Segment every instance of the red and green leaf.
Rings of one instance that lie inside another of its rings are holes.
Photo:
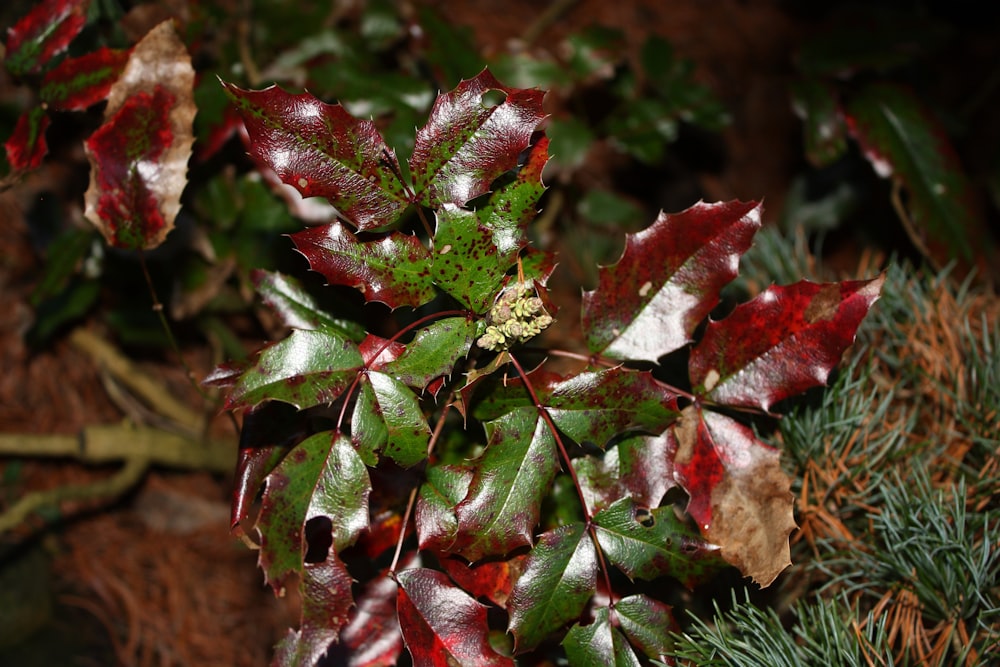
[[[13,133],[4,144],[8,161],[13,169],[24,171],[32,170],[39,167],[48,151],[48,146],[45,135],[47,129],[51,121],[44,108],[38,106],[22,113],[17,122]]]
[[[424,205],[437,208],[446,203],[461,207],[471,200],[487,192],[494,179],[516,166],[518,157],[530,144],[532,134],[545,115],[542,109],[543,91],[507,88],[485,70],[474,78],[463,81],[451,92],[439,95],[431,111],[428,121],[417,133],[413,155],[409,162],[417,198]],[[487,106],[482,103],[485,94],[491,90],[503,93],[506,99],[494,106]]]
[[[326,519],[319,526],[329,525],[333,553],[339,553],[352,544],[368,525],[368,501],[371,485],[367,469],[347,437],[333,432],[321,432],[303,441],[290,452],[267,478],[257,527],[261,537],[260,564],[270,585],[277,591],[281,590],[289,575],[303,570],[309,546],[305,525],[313,519]]]
[[[40,98],[51,110],[66,111],[82,111],[108,98],[113,84],[118,80],[131,54],[131,50],[119,50],[102,47],[96,51],[74,58],[68,58],[47,73],[43,80],[40,92]]]
[[[649,509],[638,506],[632,498],[625,497],[593,516],[598,540],[608,560],[630,578],[651,580],[661,576],[672,576],[690,588],[719,570],[720,562],[716,555],[718,548],[704,541],[701,536],[678,517],[671,506]]]
[[[390,577],[388,572],[383,571],[368,581],[357,597],[355,609],[348,624],[340,632],[340,645],[333,648],[344,655],[333,663],[353,667],[394,667],[403,649],[403,641],[396,609],[398,590],[395,580]],[[418,559],[404,556],[400,563],[405,567],[413,567]]]
[[[695,520],[708,541],[719,546],[723,558],[762,586],[769,586],[781,571],[791,563],[788,536],[795,528],[790,480],[780,467],[778,451],[761,442],[750,428],[724,415],[702,411],[696,404],[686,408],[680,422],[671,433],[676,438],[675,475],[679,484],[689,493],[688,514]]]
[[[576,472],[584,498],[591,513],[599,512],[623,497],[631,497],[637,505],[647,507],[658,507],[666,492],[676,485],[674,481],[672,442],[665,433],[658,436],[637,435],[626,438],[607,450],[603,457],[586,456],[573,459],[572,463]]]
[[[365,336],[363,327],[353,321],[336,318],[322,310],[313,298],[296,278],[282,273],[259,270],[253,270],[250,276],[256,290],[266,305],[279,317],[283,324],[291,328],[311,330],[326,329],[347,337],[356,342],[362,341]]]
[[[296,188],[303,197],[321,196],[326,198],[346,220],[359,230],[383,229],[394,224],[410,199],[399,177],[399,166],[395,154],[385,143],[372,121],[360,120],[350,115],[341,105],[324,103],[308,93],[290,94],[276,86],[257,91],[242,89],[230,83],[221,82],[243,119],[250,139],[250,154],[272,168],[283,182]]]
[[[340,630],[347,622],[349,613],[354,603],[352,593],[352,578],[331,547],[324,562],[305,564],[300,575],[301,617],[299,630],[289,630],[285,637],[276,647],[272,664],[276,667],[312,667],[316,665],[332,644],[337,641]]]
[[[84,27],[89,0],[43,0],[38,3],[12,27],[8,29],[4,61],[5,66],[10,73],[17,77],[39,72],[45,67],[54,56],[64,51]]]
[[[804,281],[788,286],[772,286],[751,301],[737,306],[730,315],[719,321],[710,321],[701,340],[692,350],[689,365],[690,378],[695,393],[720,404],[769,410],[775,403],[812,387],[824,385],[829,373],[839,362],[843,353],[854,340],[858,326],[879,296],[884,276],[869,280],[822,284]]]
[[[596,611],[594,621],[588,625],[577,624],[572,627],[562,643],[565,649],[569,664],[584,667],[640,667],[640,663],[625,637],[620,630],[611,624],[609,608],[603,607]]]
[[[366,374],[367,384],[371,389],[374,401],[369,407],[370,412],[378,416],[385,423],[385,443],[379,448],[400,466],[409,467],[426,458],[430,434],[430,430],[416,397],[408,387],[400,381],[384,373],[370,371]]]
[[[729,202],[716,204],[700,203],[678,214],[661,214],[647,230],[627,236],[625,251],[617,264],[600,269],[598,288],[584,294],[582,324],[588,346],[592,352],[616,358],[652,361],[689,343],[696,328],[718,303],[720,290],[736,276],[740,256],[750,247],[753,236],[761,224],[761,209],[758,203]]]
[[[493,232],[479,224],[476,213],[445,203],[436,212],[435,246],[432,255],[432,273],[434,281],[441,289],[474,312],[481,314],[489,310],[501,288],[504,277],[511,265],[502,265],[497,258],[498,251],[493,240]]]
[[[467,355],[476,334],[476,324],[464,317],[453,317],[437,320],[428,326],[418,330],[414,338],[397,358],[383,365],[379,370],[414,388],[423,389],[435,379],[451,375],[457,363]]]
[[[558,463],[555,444],[551,431],[536,408],[530,407],[517,409],[485,425],[488,439],[486,451],[475,462],[475,472],[466,497],[456,508],[458,535],[450,550],[474,562],[486,556],[503,555],[515,549],[532,543],[532,532],[539,519],[541,501],[557,471]]]
[[[324,330],[294,330],[289,337],[264,349],[255,363],[245,370],[232,387],[225,402],[225,409],[252,407],[269,400],[283,401],[301,409],[317,405],[334,403],[362,368],[363,360],[356,344],[335,332]]]
[[[573,523],[542,534],[529,554],[523,572],[514,587],[507,604],[510,615],[510,632],[514,635],[517,653],[533,649],[555,631],[580,617],[587,602],[595,592],[597,580],[597,555],[589,532],[583,523]]]
[[[463,558],[455,556],[439,557],[438,561],[444,571],[464,590],[475,597],[488,599],[500,607],[505,606],[515,584],[522,572],[527,558],[525,554],[520,554],[505,560],[484,561],[476,564],[470,564]]]
[[[487,608],[453,585],[444,573],[424,568],[402,570],[397,576],[399,587],[397,606],[403,638],[410,653],[415,667],[449,667],[453,665],[491,667],[513,667],[513,661],[496,653],[490,646],[488,639]]]
[[[350,286],[359,289],[368,301],[381,302],[394,309],[403,306],[418,307],[431,300],[436,293],[430,271],[431,255],[415,236],[397,232],[382,234],[374,238],[361,240],[341,223],[335,222],[329,225],[314,227],[291,235],[296,247],[308,260],[311,268],[324,276],[330,284]]]
[[[196,111],[193,96],[194,73],[186,48],[174,31],[173,22],[168,20],[153,28],[131,51],[123,74],[111,88],[104,124],[84,143],[92,169],[90,183],[85,195],[85,215],[102,233],[110,245],[130,249],[148,249],[158,246],[172,229],[180,207],[180,197],[187,183],[187,166],[193,142],[193,122]]]
[[[470,468],[448,465],[428,466],[425,481],[420,487],[415,513],[415,521],[420,549],[444,551],[449,549],[453,543],[458,531],[458,519],[454,509],[467,496],[473,474]]]

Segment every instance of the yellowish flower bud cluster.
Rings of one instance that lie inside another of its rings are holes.
[[[485,332],[477,341],[477,345],[482,348],[495,351],[505,350],[514,344],[523,342],[537,335],[551,324],[553,319],[545,310],[542,300],[536,296],[532,284],[524,282],[510,284],[499,296],[487,316],[487,327]]]

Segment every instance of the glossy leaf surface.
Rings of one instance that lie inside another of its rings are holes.
[[[385,364],[379,369],[384,373],[393,377],[411,387],[423,389],[434,379],[451,374],[457,362],[466,356],[473,342],[476,330],[475,323],[463,317],[454,317],[439,320],[417,331],[415,336],[398,358]]]
[[[633,498],[637,505],[648,507],[658,507],[667,491],[675,485],[673,469],[673,444],[666,433],[658,436],[635,435],[622,440],[607,450],[603,457],[585,456],[573,459],[573,464],[579,479],[583,495],[592,513],[599,512],[625,496]]]
[[[640,663],[621,631],[610,623],[610,611],[606,608],[599,608],[595,615],[595,619],[591,624],[583,626],[577,624],[572,627],[563,642],[569,664],[580,667],[640,667]]]
[[[587,602],[595,591],[597,579],[597,557],[591,537],[584,524],[577,523],[561,527],[543,534],[529,554],[525,567],[512,592],[508,605],[510,616],[510,631],[514,636],[518,653],[535,647],[560,627],[579,618]]]
[[[458,535],[452,549],[474,562],[486,556],[505,554],[520,546],[531,544],[533,527],[538,523],[541,500],[555,475],[558,464],[552,433],[535,408],[520,408],[486,424],[488,443],[486,451],[475,463],[475,471],[467,496],[457,507]]]
[[[709,322],[703,337],[692,350],[689,365],[690,377],[695,393],[721,404],[768,409],[775,403],[812,387],[825,384],[830,371],[839,363],[842,354],[854,340],[858,326],[880,293],[884,275],[871,280],[821,284],[804,281],[788,286],[772,286],[751,301],[738,306],[723,320]]]
[[[321,432],[303,441],[290,452],[267,478],[267,486],[263,495],[261,514],[257,525],[261,538],[260,564],[269,582],[276,591],[282,587],[289,574],[302,570],[309,546],[305,525],[313,519],[325,519],[319,525],[329,526],[333,552],[338,553],[353,543],[368,524],[368,501],[371,485],[367,469],[348,439],[335,433]]]
[[[672,507],[641,508],[630,498],[623,498],[594,516],[598,540],[609,561],[630,577],[650,580],[662,576],[672,576],[689,587],[702,580],[719,569],[720,563],[714,552],[718,550],[703,539],[676,516]]]
[[[496,653],[489,645],[486,607],[481,604],[453,585],[443,573],[423,568],[400,571],[397,576],[399,587],[397,606],[404,640],[416,667],[449,667],[453,665],[490,667],[513,666],[513,661]]]
[[[381,302],[392,308],[403,306],[417,307],[432,299],[435,291],[430,271],[430,255],[416,237],[398,232],[384,234],[372,239],[361,240],[343,224],[336,222],[329,225],[315,227],[293,234],[292,238],[297,248],[308,260],[311,268],[324,276],[330,284],[354,287],[361,291],[367,300]]]
[[[754,234],[761,224],[760,207],[757,203],[730,202],[715,204],[700,203],[678,214],[661,214],[648,229],[627,236],[625,251],[617,264],[600,269],[598,288],[584,294],[582,323],[588,347],[593,352],[620,359],[638,359],[652,361],[689,343],[695,328],[718,303],[720,290],[736,276],[739,258],[750,246]]]
[[[296,278],[282,273],[259,270],[253,270],[251,276],[255,289],[262,299],[281,320],[289,328],[311,330],[326,329],[359,343],[364,337],[364,330],[362,326],[352,321],[336,318],[321,309],[315,300]]]
[[[486,70],[473,78],[463,81],[452,91],[437,98],[427,122],[418,132],[410,167],[417,196],[422,204],[435,208],[445,203],[462,207],[470,200],[487,192],[492,181],[506,171],[516,166],[518,156],[529,146],[532,133],[544,116],[542,109],[543,91],[508,88],[500,83]],[[483,96],[490,90],[500,91],[506,96],[502,102],[493,107],[482,104]]]
[[[619,621],[619,626],[634,646],[641,649],[647,657],[664,661],[674,645],[668,632],[680,630],[669,606],[646,595],[640,594],[626,597],[615,603],[615,611]]]
[[[788,536],[795,527],[790,480],[780,467],[778,451],[759,441],[751,429],[724,415],[699,410],[695,405],[686,408],[680,424],[671,431],[676,438],[675,474],[679,483],[689,494],[688,514],[697,522],[708,541],[720,547],[722,557],[763,586],[769,585],[790,562]]]
[[[437,212],[437,224],[433,254],[432,272],[435,283],[443,290],[472,311],[481,314],[489,310],[501,288],[504,276],[511,265],[502,266],[497,257],[498,251],[493,241],[493,232],[480,225],[475,213],[446,203]]]
[[[224,87],[243,119],[249,135],[251,154],[271,168],[283,182],[296,188],[303,197],[321,196],[326,198],[352,225],[361,230],[382,229],[394,223],[409,201],[404,184],[398,179],[399,167],[394,152],[386,145],[373,122],[354,118],[341,105],[324,103],[308,93],[291,94],[275,86],[259,91],[248,90],[223,82]]]
[[[130,50],[116,50],[105,47],[75,58],[67,58],[45,75],[40,92],[40,96],[50,109],[64,111],[82,111],[104,100],[109,96],[112,86],[119,77],[130,57]]]
[[[362,366],[363,360],[356,344],[342,336],[327,330],[294,330],[289,337],[263,350],[255,363],[242,373],[229,392],[225,405],[226,409],[254,406],[266,400],[276,400],[291,404],[301,409],[316,405],[333,403],[348,386]]]
[[[416,397],[411,390],[398,380],[383,373],[369,372],[367,377],[373,391],[375,403],[374,410],[384,420],[386,427],[386,443],[383,452],[401,466],[406,467],[413,465],[425,458],[430,434],[430,430]]]

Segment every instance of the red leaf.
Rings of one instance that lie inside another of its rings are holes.
[[[690,376],[695,393],[721,404],[769,409],[774,403],[813,387],[825,384],[829,373],[855,338],[857,327],[879,296],[884,275],[871,280],[821,284],[804,281],[788,286],[773,286],[748,303],[742,304],[723,320],[710,322],[701,341],[693,348],[689,362]]]
[[[463,81],[452,91],[438,97],[432,109],[427,124],[418,131],[410,167],[416,191],[421,203],[436,208],[445,203],[463,206],[470,200],[485,193],[494,179],[517,165],[518,156],[530,145],[531,135],[545,115],[542,109],[543,91],[508,88],[495,79],[487,69],[474,78]],[[489,108],[482,104],[483,97],[490,89],[506,93],[505,101]]]
[[[778,451],[759,441],[751,429],[723,415],[702,411],[696,404],[686,408],[680,422],[670,433],[676,439],[675,476],[678,482],[689,494],[688,512],[698,524],[707,540],[720,546],[722,557],[763,586],[769,586],[781,571],[791,563],[787,536],[795,527],[790,481],[780,467]]]
[[[368,301],[378,301],[394,309],[406,305],[416,308],[431,300],[436,293],[429,271],[431,255],[416,237],[398,232],[392,232],[372,240],[359,240],[345,225],[335,222],[329,225],[315,227],[293,234],[292,238],[297,248],[309,262],[311,268],[324,276],[330,284],[350,286],[359,289]]]
[[[386,144],[373,123],[352,117],[340,104],[326,104],[308,93],[293,95],[275,86],[260,91],[246,90],[222,81],[224,87],[241,114],[250,137],[249,153],[273,169],[284,182],[296,188],[304,197],[321,196],[327,198],[350,223],[361,230],[374,230],[390,226],[409,202],[405,187],[399,179],[399,167],[395,154]]]
[[[111,89],[104,123],[85,143],[92,169],[90,185],[85,195],[86,217],[98,227],[111,245],[131,249],[157,247],[172,229],[180,207],[180,196],[187,182],[187,165],[193,141],[193,121],[196,109],[193,99],[194,73],[186,49],[175,33],[172,21],[165,21],[149,32],[134,48],[121,76]]]
[[[301,628],[297,631],[290,630],[284,639],[278,644],[272,664],[276,667],[313,667],[327,651],[331,644],[337,641],[339,632],[348,620],[348,613],[353,605],[352,578],[331,547],[325,562],[305,564],[301,577],[300,590],[302,601]]]
[[[584,294],[582,323],[589,347],[594,352],[621,359],[641,359],[655,362],[661,356],[679,348],[691,341],[694,330],[719,302],[719,291],[737,275],[739,257],[750,247],[753,235],[761,224],[761,206],[755,202],[733,202],[712,204],[700,203],[678,214],[661,214],[648,229],[628,236],[622,257],[614,266],[600,268],[598,288]]]
[[[488,644],[487,608],[450,583],[446,574],[423,568],[400,571],[397,576],[399,587],[397,607],[404,640],[416,667],[448,667],[459,665],[472,667],[513,666],[514,661],[498,654]]]
[[[118,79],[130,56],[131,50],[115,50],[104,47],[77,58],[68,58],[46,74],[40,92],[41,99],[53,110],[68,111],[81,111],[106,99],[110,93],[112,85]]]
[[[343,629],[340,636],[340,645],[332,649],[333,664],[349,667],[389,667],[396,665],[403,648],[403,641],[396,612],[397,584],[385,570],[367,582],[357,597],[357,606],[349,622]],[[412,567],[419,562],[414,552],[401,559],[401,567]]]
[[[15,77],[40,71],[52,57],[66,49],[69,44],[84,27],[89,0],[42,0],[26,15],[19,20],[8,32],[6,45],[5,66]]]
[[[444,571],[463,589],[477,598],[487,598],[501,607],[505,605],[515,583],[522,572],[527,554],[522,554],[506,560],[482,562],[474,565],[459,557],[439,557],[439,563]]]
[[[41,165],[42,161],[48,150],[45,133],[50,123],[50,118],[42,107],[36,107],[23,113],[18,119],[14,132],[5,144],[8,161],[13,169],[26,171],[34,169]]]

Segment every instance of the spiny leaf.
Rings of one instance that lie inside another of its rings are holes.
[[[96,51],[74,58],[63,60],[58,66],[46,73],[40,91],[40,98],[50,109],[64,111],[82,111],[106,99],[109,95],[113,84],[118,79],[130,57],[131,50],[119,50],[102,47]]]
[[[56,55],[66,49],[70,43],[84,27],[89,0],[43,0],[38,3],[12,27],[8,29],[4,61],[4,65],[11,74],[17,77],[38,72]]]
[[[404,647],[396,610],[397,584],[387,571],[382,571],[367,582],[357,597],[355,610],[348,623],[341,631],[339,645],[332,648],[331,653],[336,655],[331,662],[348,667],[390,667],[395,666]],[[412,553],[403,556],[400,565],[405,568],[413,568],[419,560]]]
[[[795,528],[790,480],[780,467],[778,452],[758,440],[751,429],[724,415],[702,411],[696,404],[686,408],[679,424],[671,432],[676,438],[675,473],[679,483],[688,493],[690,498],[687,511],[698,524],[707,540],[720,547],[722,557],[764,587],[770,585],[781,571],[791,564],[788,537]]]
[[[474,78],[463,81],[452,91],[438,97],[431,111],[428,121],[418,132],[410,167],[417,196],[422,204],[435,208],[447,203],[462,207],[472,199],[487,192],[492,181],[506,171],[516,166],[518,156],[529,146],[532,133],[544,116],[542,109],[543,91],[508,88],[496,80],[489,71],[485,70]],[[489,107],[482,104],[483,96],[490,90],[502,91],[506,97],[502,103]]]
[[[325,328],[358,342],[364,339],[364,330],[362,326],[354,322],[337,318],[320,309],[314,298],[305,290],[299,280],[291,276],[277,272],[258,270],[251,271],[250,276],[255,289],[262,299],[278,316],[287,327],[298,329],[313,330]]]
[[[673,646],[670,633],[679,629],[671,611],[671,607],[645,595],[639,594],[626,597],[615,603],[615,611],[619,621],[619,625],[632,644],[641,649],[650,658],[665,661]]]
[[[430,434],[430,430],[416,397],[411,390],[398,380],[383,373],[369,371],[366,375],[374,394],[375,402],[373,409],[385,422],[387,440],[383,451],[399,465],[405,467],[411,466],[426,458]]]
[[[449,667],[455,665],[466,667],[513,667],[513,661],[494,652],[488,641],[487,609],[453,585],[445,574],[424,568],[402,570],[397,576],[399,587],[397,608],[404,640],[416,667]]]
[[[455,508],[460,530],[451,550],[474,562],[486,556],[505,554],[520,546],[531,544],[532,531],[538,520],[542,498],[547,492],[558,465],[554,439],[548,427],[534,407],[517,409],[485,425],[488,438],[487,450],[475,463],[475,473],[466,498]]]
[[[453,317],[438,320],[418,331],[413,339],[398,358],[385,364],[379,370],[414,388],[423,389],[433,380],[440,377],[451,375],[457,362],[466,356],[475,337],[476,329],[475,323],[463,317]]]
[[[520,554],[505,560],[484,561],[476,564],[470,564],[464,558],[456,556],[443,557],[439,556],[438,561],[444,571],[464,590],[478,599],[486,598],[502,607],[506,605],[515,583],[521,575],[527,558],[525,554]]]
[[[45,109],[39,106],[22,113],[17,122],[13,133],[4,144],[8,161],[13,169],[26,171],[38,168],[41,164],[48,151],[48,147],[45,134],[51,120]]]
[[[246,90],[225,82],[221,83],[242,116],[249,135],[251,154],[274,170],[282,181],[296,188],[305,197],[324,196],[352,225],[361,230],[383,229],[393,224],[410,201],[405,186],[399,179],[399,166],[394,152],[387,146],[373,123],[353,117],[339,105],[326,104],[308,93],[293,95],[275,86],[259,91]]]
[[[130,249],[148,249],[160,245],[172,229],[181,206],[180,199],[187,182],[187,168],[193,142],[193,122],[196,111],[193,95],[194,73],[186,48],[175,32],[172,20],[167,20],[152,29],[132,50],[121,76],[110,89],[104,124],[84,143],[92,169],[90,183],[85,195],[85,215],[102,233],[110,245]]]
[[[700,203],[678,214],[661,214],[651,226],[642,232],[628,235],[624,252],[617,264],[600,269],[598,288],[584,294],[582,324],[590,351],[617,358],[654,361],[690,342],[695,329],[719,301],[719,291],[736,276],[739,257],[750,247],[753,235],[761,224],[761,209],[758,203],[729,202],[713,204]]]
[[[491,306],[502,285],[504,277],[511,265],[503,266],[497,259],[497,248],[494,244],[492,232],[479,224],[475,212],[459,208],[451,204],[444,204],[436,211],[436,222],[435,245],[433,253],[432,273],[436,284],[462,304],[479,314],[485,313]]]
[[[720,563],[715,554],[717,548],[705,542],[700,535],[677,517],[671,506],[648,509],[638,506],[633,499],[625,497],[594,516],[598,540],[609,561],[631,578],[654,579],[660,576],[672,576],[690,587],[717,571]]]
[[[772,286],[751,301],[738,306],[723,320],[709,322],[703,337],[690,353],[689,370],[694,392],[720,404],[769,409],[774,403],[826,382],[828,375],[840,360],[843,352],[854,340],[858,326],[879,295],[884,279],[884,275],[871,280],[821,284],[804,281],[788,286]]]
[[[845,115],[849,128],[878,174],[884,178],[892,178],[907,188],[910,223],[907,229],[916,246],[941,267],[956,258],[969,267],[982,258],[990,236],[977,205],[969,182],[941,123],[932,118],[914,95],[897,86],[881,84],[868,86],[845,107]]]
[[[547,388],[540,398],[557,426],[577,442],[591,442],[602,448],[615,436],[632,428],[659,433],[678,417],[677,396],[653,378],[650,373],[633,371],[620,366],[603,371],[581,373]]]
[[[311,268],[324,276],[330,284],[354,287],[360,290],[368,301],[381,302],[394,309],[404,305],[416,308],[431,300],[436,294],[430,272],[431,256],[416,237],[398,232],[383,234],[371,239],[360,240],[340,222],[314,227],[291,235],[297,249],[308,259]]]
[[[337,641],[340,629],[347,623],[348,613],[353,605],[352,578],[331,547],[324,562],[305,564],[301,573],[300,592],[303,604],[300,630],[289,630],[286,636],[276,647],[273,663],[274,667],[313,667],[327,651],[331,644]]]
[[[565,649],[569,663],[575,667],[640,667],[640,663],[620,630],[610,623],[610,613],[608,607],[601,607],[595,614],[595,619],[591,624],[584,626],[577,624],[572,627],[562,643]]]
[[[585,524],[575,523],[542,534],[529,554],[523,572],[515,585],[508,603],[510,618],[510,632],[514,635],[517,652],[531,650],[564,624],[579,618],[586,604],[596,589],[597,575],[597,554]]]
[[[469,468],[447,465],[429,466],[426,472],[426,480],[420,487],[415,513],[415,520],[420,550],[447,550],[453,543],[458,530],[458,520],[455,514],[455,508],[466,496],[474,473]]]
[[[316,405],[333,403],[347,387],[362,366],[363,360],[356,344],[330,330],[294,330],[289,337],[263,350],[255,364],[242,373],[228,394],[225,405],[226,410],[254,406],[266,400],[283,401],[302,409]]]
[[[542,137],[532,145],[525,163],[518,169],[516,177],[511,181],[498,185],[487,203],[475,212],[481,225],[491,231],[497,251],[496,259],[501,267],[509,267],[523,248],[527,247],[527,228],[536,215],[536,206],[545,190],[542,180],[542,172],[549,158],[548,151],[549,141],[547,137]]]
[[[306,538],[306,524],[313,519],[325,519],[330,528],[333,553],[338,553],[354,542],[361,531],[368,526],[368,500],[371,484],[366,467],[346,436],[331,432],[321,432],[305,440],[293,449],[268,477],[257,527],[261,537],[260,564],[268,582],[277,592],[283,588],[288,575],[302,570],[309,545]]]
[[[609,448],[602,458],[587,456],[575,458],[572,462],[588,507],[592,514],[601,511],[619,499],[627,496],[633,498],[637,505],[648,507],[658,507],[666,492],[675,485],[673,473],[673,454],[671,443],[666,434],[655,436],[636,435],[618,442],[616,446]]]

